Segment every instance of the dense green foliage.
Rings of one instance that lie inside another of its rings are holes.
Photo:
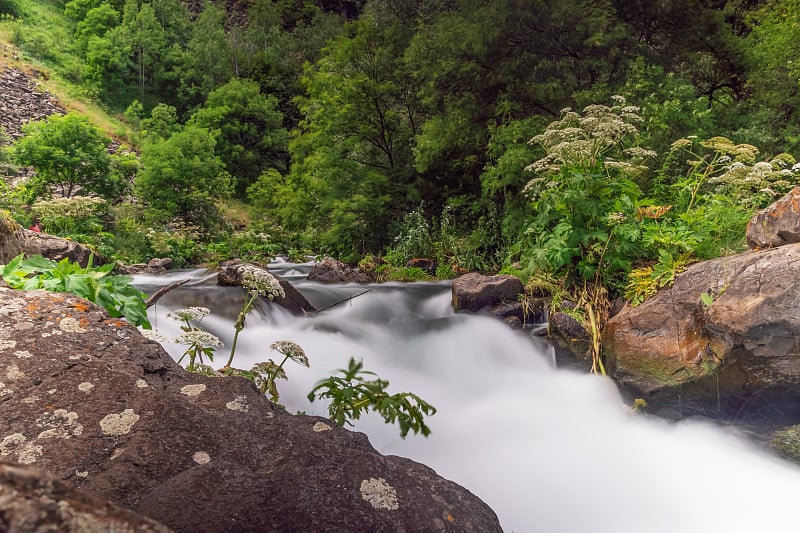
[[[600,285],[637,301],[669,281],[686,263],[740,250],[748,216],[798,183],[793,152],[799,149],[798,0],[559,1],[294,0],[186,3],[175,0],[0,1],[4,33],[80,95],[95,97],[126,120],[141,156],[141,170],[98,149],[108,141],[73,115],[30,125],[3,163],[4,173],[15,163],[36,166],[36,177],[20,188],[8,188],[4,204],[36,200],[55,186],[69,197],[77,185],[112,202],[105,214],[92,218],[108,236],[91,243],[126,261],[168,254],[180,264],[225,259],[225,255],[307,251],[335,254],[352,262],[379,253],[390,262],[382,271],[414,280],[424,273],[404,269],[407,260],[422,256],[436,261],[438,275],[448,277],[464,270],[499,270],[557,279],[568,289]],[[52,141],[39,132],[63,122],[64,134]],[[66,124],[85,134],[78,143],[67,135]],[[89,236],[90,230],[69,231],[52,222],[53,231]],[[73,154],[59,152],[58,140],[77,151]],[[129,183],[136,197],[119,197]]]
[[[97,267],[90,265],[83,267],[66,259],[57,262],[38,256],[24,258],[21,254],[5,265],[0,266],[0,274],[9,286],[13,288],[30,290],[43,289],[55,292],[69,292],[102,306],[113,317],[123,317],[132,324],[149,328],[145,307],[144,294],[130,285],[131,277],[110,274],[114,264]]]
[[[136,172],[135,162],[126,161],[123,155],[110,155],[107,147],[111,140],[103,131],[91,124],[86,117],[73,112],[65,115],[53,115],[42,121],[34,121],[23,126],[22,130],[25,135],[15,144],[14,151],[19,164],[35,167],[37,175],[27,183],[29,198],[51,197],[54,191],[67,198],[79,193],[84,194],[93,193],[108,199],[115,199],[121,196],[128,187],[128,180]]]

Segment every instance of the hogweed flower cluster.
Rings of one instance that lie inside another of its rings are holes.
[[[242,265],[238,270],[242,280],[242,286],[249,291],[257,293],[259,295],[267,297],[271,300],[285,297],[285,292],[276,278],[265,269],[260,269],[251,265]]]
[[[167,317],[180,321],[186,322],[193,321],[200,321],[210,314],[210,309],[203,307],[188,307],[190,308],[181,309],[168,313],[167,312]]]
[[[643,121],[638,107],[626,105],[624,97],[616,96],[611,99],[617,103],[612,106],[588,105],[581,115],[570,108],[562,110],[560,119],[549,124],[544,132],[530,139],[529,144],[537,144],[543,147],[547,153],[544,157],[527,166],[526,170],[534,172],[542,177],[532,178],[524,189],[535,198],[540,190],[553,188],[558,185],[557,181],[545,177],[558,175],[564,167],[593,167],[599,164],[609,171],[619,172],[631,176],[635,176],[646,170],[645,162],[656,156],[655,152],[636,145],[630,146],[635,140],[638,130],[637,125]]]
[[[199,323],[210,314],[210,309],[203,307],[190,307],[168,313],[167,317],[184,323],[181,327],[182,333],[172,341],[177,344],[188,345],[187,349],[177,362],[180,363],[188,354],[189,358],[187,370],[194,372],[205,366],[203,356],[207,357],[212,362],[215,348],[223,346],[221,340],[216,336],[200,328]]]
[[[693,138],[680,139],[672,144],[671,151],[677,153],[685,153],[689,158],[685,161],[691,168],[689,176],[695,176],[695,190],[706,183],[720,193],[733,198],[742,205],[758,208],[791,190],[800,183],[800,166],[790,154],[784,153],[778,154],[768,161],[758,161],[759,151],[755,146],[748,144],[737,144],[725,137],[717,136],[704,141],[698,141]],[[701,148],[708,152],[704,154]]]

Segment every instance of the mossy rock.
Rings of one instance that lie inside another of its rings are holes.
[[[771,446],[781,455],[787,459],[795,463],[800,464],[800,425],[795,425],[775,432],[770,442]]]
[[[4,210],[0,210],[0,236],[12,235],[21,229],[21,227],[13,218],[8,211]]]

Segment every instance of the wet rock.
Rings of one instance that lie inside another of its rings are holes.
[[[746,239],[748,246],[752,249],[761,249],[781,246],[786,244],[800,242],[800,187],[796,187],[779,200],[753,216],[748,224],[746,232]]]
[[[290,414],[274,406],[245,379],[200,376],[183,371],[156,342],[145,339],[137,329],[81,299],[66,294],[0,289],[0,459],[35,465],[77,486],[82,493],[96,496],[159,521],[179,531],[501,531],[496,514],[475,496],[421,464],[395,456],[382,456],[371,447],[365,435],[336,427],[324,418]]]
[[[3,531],[26,531],[97,532],[101,531],[153,533],[167,533],[171,529],[153,520],[111,504],[103,500],[80,493],[71,486],[52,475],[33,467],[0,463],[0,521]]]
[[[172,269],[174,266],[174,261],[170,258],[153,258],[147,263],[146,267],[149,271],[154,272],[161,272]]]
[[[652,406],[659,397],[724,411],[726,404],[735,409],[746,404],[795,402],[800,400],[800,244],[789,244],[761,252],[748,252],[695,264],[679,275],[671,288],[663,290],[637,307],[627,307],[609,321],[603,333],[604,350],[616,358],[618,381],[639,391]]]
[[[314,265],[307,278],[310,281],[317,281],[325,283],[346,283],[350,282],[359,283],[369,283],[374,281],[369,275],[344,263],[336,260],[330,257],[326,257],[320,262]]]
[[[278,275],[270,272],[271,275],[278,280],[285,294],[284,298],[276,298],[274,301],[292,313],[298,315],[315,312],[316,310],[300,292],[296,289],[287,281]],[[241,267],[248,265],[252,268],[264,269],[251,263],[242,263],[236,260],[223,263],[217,276],[217,284],[221,286],[242,286],[242,272]]]
[[[553,342],[557,357],[562,361],[576,360],[583,363],[590,363],[592,356],[591,336],[584,326],[576,319],[567,313],[559,311],[551,314],[548,321],[549,339]],[[614,365],[607,362],[608,370]]]
[[[478,312],[484,310],[488,310],[502,302],[515,301],[524,291],[524,287],[521,281],[513,275],[486,276],[476,273],[470,273],[453,280],[452,293],[453,308],[457,311],[465,311]]]
[[[784,428],[774,432],[770,441],[770,447],[783,457],[797,464],[800,464],[800,425],[793,426]]]

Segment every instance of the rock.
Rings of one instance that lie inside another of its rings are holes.
[[[88,302],[68,294],[0,289],[0,348],[2,379],[0,394],[0,459],[32,464],[76,485],[82,493],[96,496],[159,521],[177,531],[502,531],[494,512],[470,492],[436,475],[431,469],[407,459],[376,453],[364,435],[337,427],[324,418],[290,414],[274,406],[246,379],[201,376],[187,373],[172,360],[158,343],[145,339],[137,329]]]
[[[559,311],[551,314],[548,321],[549,337],[554,346],[556,355],[560,361],[571,363],[577,361],[582,364],[591,363],[592,351],[591,336],[584,326],[576,319],[567,313]],[[613,367],[613,361],[605,360],[606,368],[609,373]]]
[[[800,464],[800,425],[783,428],[773,433],[770,442],[770,447],[783,457],[797,464]]]
[[[6,264],[21,253],[23,245],[22,240],[22,227],[15,221],[11,217],[6,211],[0,211],[0,264]]]
[[[41,255],[47,258],[59,261],[65,257],[84,266],[88,265],[88,260],[92,252],[89,248],[73,241],[50,235],[24,229],[6,213],[0,213],[0,263],[5,264],[21,253],[32,255]],[[95,255],[92,262],[95,266],[105,264],[105,258]]]
[[[489,309],[502,302],[509,301],[516,301],[519,295],[524,292],[524,287],[521,281],[513,275],[486,276],[476,273],[470,273],[453,280],[452,295],[453,308],[457,311],[461,310],[475,312]]]
[[[271,275],[278,280],[285,293],[285,298],[275,298],[275,303],[285,308],[294,314],[299,315],[308,313],[312,313],[316,310],[304,296],[287,281],[276,274],[270,272]],[[265,270],[258,266],[250,263],[242,263],[236,260],[223,263],[217,277],[217,284],[221,286],[242,286],[242,276],[241,267],[248,265],[251,267]]]
[[[527,305],[519,300],[506,301],[496,304],[491,308],[490,313],[494,316],[506,322],[513,327],[531,326],[535,324],[541,324],[546,322],[546,314],[545,309],[546,301],[543,299],[534,299]]]
[[[325,283],[346,283],[350,282],[359,283],[369,283],[374,280],[367,274],[351,267],[346,264],[329,257],[325,257],[322,261],[314,265],[307,278],[310,281],[317,281]]]
[[[758,404],[770,403],[775,406],[800,400],[800,244],[791,244],[759,252],[748,252],[695,264],[679,275],[671,288],[663,290],[637,307],[627,307],[609,321],[603,333],[604,350],[616,358],[617,380],[641,393],[652,406],[657,398],[694,405],[699,409],[756,408]],[[701,299],[702,292],[712,305],[706,306]]]
[[[65,258],[77,263],[84,267],[88,265],[90,256],[92,256],[92,265],[97,266],[107,263],[105,258],[96,254],[88,247],[73,241],[44,233],[39,233],[25,229],[21,229],[21,251],[28,255],[41,255],[49,259],[59,261]]]
[[[150,532],[167,533],[170,529],[155,521],[97,498],[82,494],[66,483],[47,473],[33,467],[0,463],[0,513],[3,531],[32,531],[95,532],[104,531],[149,533]]]
[[[405,264],[406,268],[417,268],[425,271],[433,275],[435,274],[437,266],[436,261],[434,260],[423,258],[416,258],[410,260]]]
[[[161,272],[172,269],[174,266],[174,261],[170,258],[153,258],[147,263],[146,268],[152,272]]]
[[[800,242],[800,187],[796,187],[779,200],[753,216],[748,224],[746,232],[746,239],[748,246],[752,249],[761,249],[781,246],[786,244]]]
[[[64,110],[53,96],[48,93],[42,93],[36,87],[35,78],[17,69],[7,69],[0,71],[0,93],[2,97],[0,101],[0,125],[13,140],[22,136],[21,129],[22,125],[33,120],[41,120],[52,114],[65,114]]]

